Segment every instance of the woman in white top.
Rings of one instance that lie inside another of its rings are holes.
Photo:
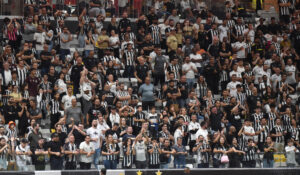
[[[114,56],[116,57],[120,57],[119,50],[119,46],[120,42],[118,34],[116,34],[115,30],[111,30],[110,34],[111,34],[110,38],[109,39],[109,45],[112,49],[113,47]]]

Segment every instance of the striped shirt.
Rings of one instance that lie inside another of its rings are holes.
[[[64,150],[67,151],[72,151],[72,152],[76,151],[77,147],[75,143],[71,144],[72,143],[67,143],[66,145],[65,143]],[[73,154],[68,154],[70,155],[66,155],[65,158],[66,162],[76,162],[76,156]]]
[[[135,64],[135,53],[132,49],[131,51],[125,50],[123,56],[124,61],[126,66],[134,66]]]
[[[234,34],[237,36],[243,36],[244,34],[244,30],[245,32],[246,26],[244,25],[235,25],[234,28]]]
[[[283,143],[284,141],[283,131],[284,131],[281,126],[275,125],[271,132],[272,134],[276,134],[276,135],[281,133],[283,135],[281,136],[276,136],[275,138],[275,142],[278,143]]]
[[[205,142],[204,141],[197,151],[197,162],[198,164],[203,163],[209,163],[210,158],[210,154],[208,151],[202,152],[205,150],[203,149],[208,149],[210,148],[209,144],[208,144]],[[196,147],[201,143],[198,143],[194,146]]]
[[[102,150],[105,152],[109,152],[109,150],[114,151],[112,152],[117,152],[119,151],[119,147],[118,145],[114,143],[115,144],[111,144],[107,145],[107,143],[104,143],[102,147]],[[112,154],[114,155],[107,155],[105,156],[106,160],[116,160],[118,159],[118,155]]]
[[[223,69],[220,73],[220,82],[229,82],[230,78],[229,80],[229,75],[228,71],[224,70]]]
[[[205,96],[206,96],[208,88],[206,83],[197,83],[196,86],[196,88],[195,92],[198,98],[201,99]]]
[[[4,93],[5,97],[2,98],[3,102],[3,106],[7,104],[8,104],[9,95],[11,94],[11,91],[7,89],[6,89]]]
[[[172,72],[174,73],[174,78],[175,80],[179,80],[180,76],[180,69],[178,64],[175,65],[171,64],[170,64],[168,69],[169,73]]]
[[[252,113],[252,121],[254,124],[253,128],[254,128],[255,131],[259,131],[258,130],[260,124],[260,121],[263,117],[263,113],[257,114],[258,113],[254,113],[253,115]]]
[[[60,102],[54,99],[52,99],[49,104],[50,106],[50,110],[51,114],[55,114],[59,113],[59,110]]]
[[[123,168],[124,167],[132,167],[133,161],[134,160],[133,155],[132,147],[130,145],[129,148],[129,155],[127,155],[127,151],[128,147],[127,145],[123,145],[123,151],[124,155],[122,163]]]
[[[284,6],[280,6],[282,7],[279,7],[280,14],[281,16],[284,15],[290,15],[290,11],[289,7]],[[279,5],[281,3],[289,3],[289,0],[278,0]]]
[[[291,130],[289,129],[292,127],[291,124],[291,117],[288,115],[284,114],[283,116],[282,114],[283,128],[285,131]]]
[[[149,28],[149,32],[151,33],[153,44],[156,45],[160,44],[160,28],[156,25],[152,24]]]
[[[260,133],[258,136],[258,142],[261,143],[265,143],[269,132],[270,131],[268,126],[267,125],[263,126],[264,125],[259,125],[257,132],[258,131],[259,131],[263,129],[265,130],[261,132]]]
[[[268,113],[267,115],[268,119],[268,126],[271,131],[274,127],[275,126],[276,114],[271,112],[272,113]]]
[[[243,105],[244,105],[247,99],[246,93],[239,92],[241,93],[237,92],[237,97],[236,95],[237,101],[238,101]]]
[[[21,86],[25,84],[26,77],[27,79],[27,75],[28,69],[27,71],[26,67],[20,68],[18,65],[17,68],[17,73],[20,87]]]
[[[128,91],[122,90],[124,91],[119,90],[118,92],[117,90],[117,97],[119,98],[120,97],[124,97],[129,95]],[[128,100],[123,100],[122,102],[122,106],[128,105]]]
[[[148,150],[153,149],[153,152],[151,153],[149,153],[149,164],[152,165],[156,165],[160,164],[159,157],[160,153],[159,155],[159,148],[155,146],[155,148],[151,143],[148,147]]]
[[[247,146],[242,150],[247,154],[244,154],[243,159],[243,161],[247,161],[245,162],[255,160],[256,147],[252,147],[251,145],[251,147]]]
[[[292,139],[293,137],[294,141],[299,141],[300,133],[300,127],[299,126],[297,127],[291,127],[289,131],[291,135],[291,137]]]

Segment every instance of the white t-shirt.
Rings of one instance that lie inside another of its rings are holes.
[[[251,134],[255,133],[254,128],[251,126],[244,126],[244,131],[248,133],[253,133]],[[251,138],[253,139],[253,136],[248,136],[244,135],[245,140],[247,140]]]
[[[226,37],[228,37],[228,32],[229,28],[226,26],[220,25],[218,28],[220,33],[219,38],[220,36],[220,41],[223,42],[223,38]]]
[[[295,84],[296,82],[295,76],[296,68],[294,65],[289,65],[291,66],[287,65],[285,67],[285,72],[286,70],[287,74],[292,73],[291,75],[287,75],[286,83],[287,82],[289,84]]]
[[[199,54],[192,54],[194,53],[190,54],[190,59],[192,60],[193,59],[199,61],[197,60],[202,60],[202,56]],[[195,66],[198,68],[203,67],[200,65],[202,64],[198,62],[193,64],[197,65]]]
[[[81,149],[86,152],[91,152],[95,150],[92,143],[91,142],[88,144],[84,141],[83,143],[82,141],[79,147]],[[87,163],[91,163],[93,159],[93,155],[92,155],[88,157],[87,156],[86,154],[81,154],[80,158],[81,160],[81,162]]]
[[[35,33],[34,36],[34,40],[39,43],[36,43],[36,50],[40,50],[39,51],[43,50],[43,46],[45,42],[46,35],[45,32],[41,32],[43,33]]]
[[[139,161],[146,161],[146,146],[144,142],[145,141],[139,142],[140,141],[136,142],[135,146],[136,156],[136,160]]]
[[[247,46],[248,45],[244,42],[236,42],[232,44],[232,47],[236,49],[239,49],[243,47],[243,49],[236,52],[237,56],[237,58],[246,58],[246,51],[245,53]]]
[[[26,155],[16,155],[16,161],[18,166],[26,166],[26,160],[27,162],[28,156]],[[28,152],[30,149],[29,145],[25,146],[25,148],[22,147],[21,144],[20,145],[16,147],[16,151],[23,152]]]
[[[187,79],[191,79],[195,78],[195,74],[193,70],[194,69],[196,69],[196,65],[194,63],[190,62],[191,63],[187,63],[183,64],[182,69],[184,71],[188,73],[186,73],[186,77]]]
[[[190,122],[188,126],[188,130],[190,131],[191,130],[198,129],[198,131],[196,132],[198,132],[200,128],[200,124],[197,122],[193,123],[195,122]],[[189,139],[193,140],[196,140],[198,137],[197,138],[197,133],[189,135],[192,137]]]
[[[206,141],[208,141],[208,136],[207,138],[208,134],[208,131],[206,130],[204,130],[201,128],[200,127],[196,134],[196,138],[198,138],[201,134],[203,136]]]
[[[281,74],[277,75],[278,74],[273,74],[270,79],[272,82],[273,90],[276,90],[277,81],[278,82],[282,81],[281,80]]]
[[[232,70],[230,73],[230,77],[232,77],[233,74],[235,74],[237,78],[242,78],[242,77],[241,73],[237,70],[237,71]]]
[[[118,48],[119,46],[118,45],[114,45],[115,44],[118,42],[119,42],[119,37],[117,36],[111,36],[109,39],[109,44],[112,45],[113,45],[115,46],[111,46],[114,48]],[[119,57],[119,55],[114,55],[117,57]]]
[[[175,146],[177,143],[177,139],[178,137],[182,137],[183,132],[179,129],[176,129],[176,130],[174,134],[174,140]]]
[[[232,96],[236,96],[237,92],[236,85],[241,84],[241,83],[237,81],[235,82],[232,81],[227,84],[227,89],[230,90],[230,95]]]
[[[100,146],[100,141],[101,131],[97,128],[89,127],[91,128],[88,128],[86,132],[87,132],[87,135],[90,135],[91,139],[95,139],[96,138],[98,139],[97,142],[91,141],[91,142],[94,146],[94,148],[95,150],[99,148]]]
[[[62,103],[64,104],[64,109],[66,109],[72,106],[72,99],[75,99],[75,96],[74,95],[70,96],[68,95],[64,95],[62,99]]]

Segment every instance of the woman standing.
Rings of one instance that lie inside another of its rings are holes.
[[[126,138],[126,139],[123,144],[123,154],[124,158],[123,156],[122,167],[124,169],[130,169],[132,168],[133,160],[134,160],[133,158],[134,154],[133,153],[132,142],[131,138]]]
[[[221,160],[223,156],[225,157],[227,155],[228,151],[228,147],[225,141],[225,137],[223,136],[222,135],[219,139],[219,143],[216,146],[213,151],[214,155],[213,160],[213,167],[216,168],[225,168],[227,163],[229,162],[224,161],[222,162]]]
[[[232,140],[232,145],[229,147],[231,147],[229,151],[230,155],[229,153],[229,167],[232,168],[239,168],[241,167],[240,163],[241,165],[241,154],[245,154],[246,153],[242,151],[240,146],[239,145],[237,141],[237,138],[234,137]]]
[[[266,142],[264,146],[264,150],[263,165],[264,168],[273,168],[274,160],[274,152],[276,151],[274,147],[274,144],[271,137],[269,135],[266,140]]]
[[[117,167],[118,160],[120,151],[118,144],[114,143],[113,138],[113,137],[110,133],[106,138],[106,142],[103,144],[102,149],[102,155],[103,155],[105,160],[104,161],[104,165],[106,169],[116,169]]]

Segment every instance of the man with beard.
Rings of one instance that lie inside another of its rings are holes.
[[[88,112],[87,117],[86,121],[87,119],[87,126],[89,126],[91,122],[95,119],[97,120],[98,119],[98,115],[101,113],[102,115],[106,115],[107,114],[105,109],[101,104],[100,99],[95,99],[94,104],[94,105]]]
[[[91,136],[90,137],[90,141],[92,144],[94,148],[95,152],[93,156],[93,162],[94,166],[98,169],[99,159],[101,151],[100,145],[102,141],[101,140],[101,129],[100,131],[97,127],[98,122],[97,119],[95,119],[92,121],[92,125],[91,127],[87,129],[87,135]]]

